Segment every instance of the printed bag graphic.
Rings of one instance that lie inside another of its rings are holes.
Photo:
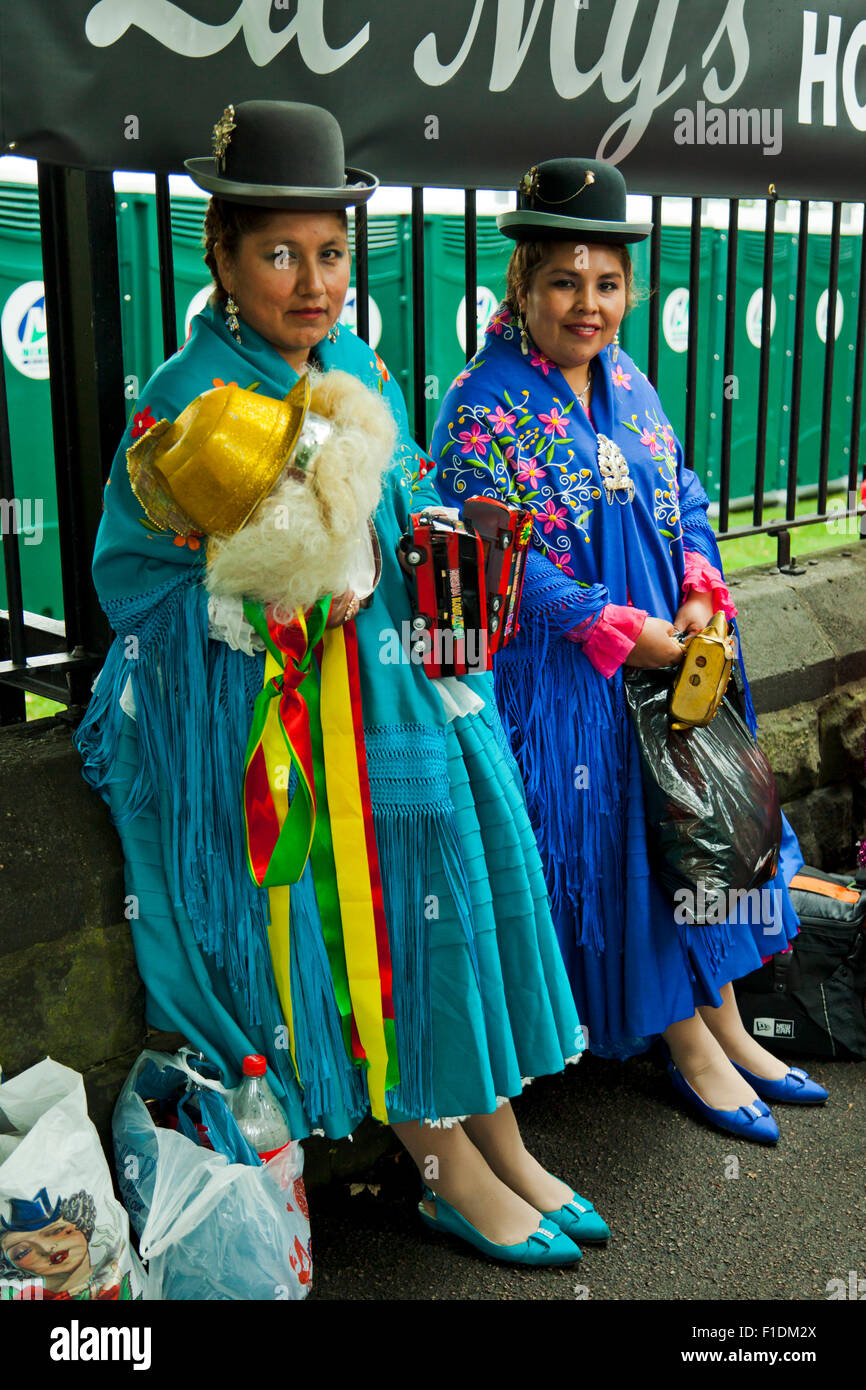
[[[88,1116],[83,1081],[78,1073],[48,1058],[0,1086],[0,1300],[133,1300],[143,1298],[144,1278],[141,1266],[129,1243],[128,1217],[113,1194],[111,1178],[97,1133]]]

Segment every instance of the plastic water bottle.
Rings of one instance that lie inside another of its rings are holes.
[[[251,1146],[265,1163],[290,1143],[291,1136],[283,1111],[266,1080],[267,1061],[263,1055],[253,1054],[244,1058],[242,1081],[232,1094],[231,1109],[239,1128]]]

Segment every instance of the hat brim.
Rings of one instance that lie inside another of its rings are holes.
[[[563,234],[584,233],[587,240],[605,244],[622,245],[644,240],[653,230],[653,223],[633,223],[580,218],[529,210],[513,210],[497,215],[497,225],[503,234],[516,240],[522,237],[540,240]]]
[[[335,211],[366,202],[379,186],[379,179],[366,171],[350,168],[345,170],[347,183],[339,188],[285,186],[239,182],[220,177],[216,172],[213,157],[185,159],[184,165],[193,181],[205,190],[228,201],[271,208],[316,211]]]

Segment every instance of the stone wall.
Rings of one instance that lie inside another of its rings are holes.
[[[143,1045],[172,1049],[181,1038],[148,1033],[143,1014],[143,996],[124,912],[122,851],[104,804],[83,782],[68,719],[64,716],[0,730],[0,1066],[10,1076],[48,1055],[84,1073],[91,1113],[110,1154],[110,1114],[123,1079]],[[855,840],[866,834],[866,785],[862,766],[866,729],[866,545],[813,558],[799,577],[761,569],[741,572],[731,589],[740,610],[745,656],[761,725],[759,738],[777,772],[783,803],[801,841],[807,863],[832,870],[853,865]],[[360,1172],[394,1142],[389,1131],[369,1121],[350,1142],[307,1141],[307,1174],[312,1184]]]
[[[739,572],[730,589],[739,610],[744,657],[759,718],[759,741],[775,771],[784,809],[799,837],[806,863],[831,871],[852,868],[856,841],[866,836],[866,781],[864,777],[864,746],[866,742],[866,544],[855,549],[826,552],[800,560],[804,573],[790,576],[764,567]]]

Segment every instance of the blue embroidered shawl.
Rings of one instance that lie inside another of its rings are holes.
[[[483,346],[454,381],[442,405],[430,449],[438,468],[437,486],[443,502],[456,506],[477,493],[530,508],[535,518],[522,602],[520,633],[493,663],[497,702],[517,755],[548,876],[555,915],[570,907],[575,917],[576,943],[602,949],[605,914],[623,912],[625,787],[630,733],[619,672],[606,681],[565,634],[581,624],[593,625],[606,603],[633,605],[671,621],[683,600],[684,548],[697,551],[721,570],[719,549],[707,518],[708,497],[685,457],[654,388],[622,350],[614,364],[610,347],[592,361],[592,425],[556,364],[534,348],[524,356],[514,318],[504,303],[490,321]],[[633,498],[624,488],[608,496],[598,458],[600,436],[618,446],[627,464]],[[747,713],[754,727],[754,715],[746,686]],[[596,791],[592,798],[578,794],[588,784]],[[605,807],[602,816],[592,812],[591,803]]]

